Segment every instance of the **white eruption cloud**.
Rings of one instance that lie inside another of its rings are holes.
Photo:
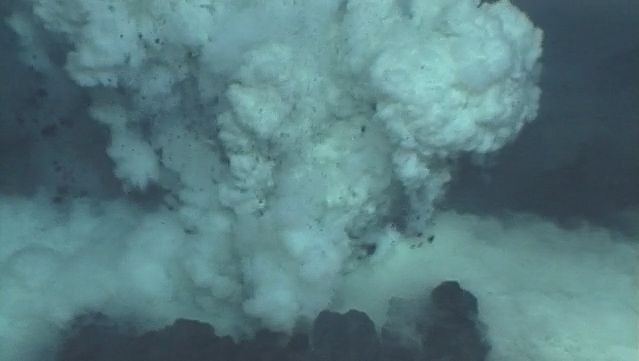
[[[220,334],[247,335],[261,327],[290,332],[300,320],[311,319],[344,295],[353,274],[382,275],[361,258],[361,245],[376,245],[376,263],[395,254],[395,244],[431,231],[434,211],[452,174],[454,160],[463,153],[481,156],[497,150],[514,139],[522,127],[536,116],[540,91],[537,85],[542,34],[518,9],[505,0],[485,5],[473,0],[398,1],[391,0],[306,1],[156,0],[27,0],[6,19],[20,40],[22,60],[49,80],[67,77],[88,96],[87,121],[106,127],[110,140],[104,151],[113,162],[113,174],[130,194],[162,193],[162,201],[153,206],[140,205],[127,196],[111,199],[86,197],[52,205],[44,189],[37,197],[0,196],[0,359],[12,361],[41,357],[40,351],[54,344],[57,332],[79,313],[99,311],[117,319],[136,319],[142,329],[162,326],[181,316],[210,322]],[[58,65],[52,54],[62,52],[64,60]]]

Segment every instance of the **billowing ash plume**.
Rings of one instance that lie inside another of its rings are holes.
[[[0,334],[0,344],[15,346],[0,349],[1,359],[14,360],[41,346],[37,344],[80,312],[99,311],[116,318],[135,316],[145,327],[162,326],[181,316],[211,322],[219,334],[246,335],[263,326],[278,331],[291,330],[300,319],[312,319],[332,302],[345,272],[357,269],[360,254],[391,249],[394,238],[423,234],[451,175],[452,163],[461,153],[484,154],[497,150],[515,137],[522,126],[536,116],[539,94],[536,84],[542,34],[510,2],[482,3],[470,0],[397,1],[391,0],[310,1],[134,0],[29,0],[16,5],[7,21],[20,40],[22,60],[42,75],[51,95],[82,92],[87,98],[81,122],[94,122],[108,129],[106,152],[113,163],[113,173],[129,196],[72,199],[52,206],[46,190],[38,197],[3,196],[0,255],[2,299],[0,306],[0,324],[21,324],[15,332]],[[162,199],[152,205],[135,203],[132,195],[153,193]]]

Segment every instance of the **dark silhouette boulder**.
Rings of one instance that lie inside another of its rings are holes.
[[[215,361],[220,360],[232,360],[236,358],[237,348],[233,340],[229,337],[218,337],[215,333],[213,327],[209,324],[197,321],[179,319],[171,326],[155,331],[151,331],[131,339],[129,350],[129,361],[172,361],[205,360]]]
[[[344,314],[328,311],[322,311],[315,320],[311,333],[311,361],[379,361],[381,354],[381,346],[373,322],[365,313],[353,309]]]
[[[468,291],[461,288],[457,281],[446,281],[437,286],[431,293],[430,319],[419,328],[422,338],[422,361],[438,361],[442,360],[455,361],[485,361],[490,348],[481,331],[481,326],[477,320],[478,310],[478,305],[476,297]]]

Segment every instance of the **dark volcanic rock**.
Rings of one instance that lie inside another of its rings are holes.
[[[128,334],[126,331],[117,329],[114,325],[108,322],[105,317],[99,316],[97,320],[85,325],[76,325],[76,329],[63,345],[56,357],[56,361],[174,361],[205,360],[209,361],[222,360],[227,361],[236,359],[237,347],[230,337],[218,337],[211,326],[202,322],[186,320],[178,320],[172,325],[157,331],[151,331],[138,336]]]
[[[283,347],[286,343],[286,339],[284,335],[269,331],[264,330],[258,332],[253,339],[244,341],[239,344],[236,361],[284,361],[288,360],[288,351]]]
[[[218,337],[211,326],[205,323],[189,320],[177,320],[173,325],[157,331],[148,332],[131,340],[127,360],[136,361],[210,360],[233,360],[237,352],[237,348],[233,340],[229,337]]]
[[[381,337],[384,361],[485,361],[490,347],[482,335],[481,325],[477,319],[479,309],[476,297],[468,291],[463,289],[457,281],[445,281],[432,290],[430,297],[418,300],[409,300],[397,298],[390,299],[387,320],[382,328]]]
[[[315,320],[311,334],[311,360],[316,361],[375,361],[380,360],[381,347],[372,321],[365,313],[350,309],[345,315],[329,311],[322,311]]]
[[[128,348],[129,338],[113,323],[108,318],[101,314],[80,316],[76,319],[72,327],[71,333],[63,344],[57,355],[56,360],[61,361],[106,361],[111,360],[113,355],[120,351]]]
[[[442,283],[431,292],[432,312],[427,327],[419,330],[422,335],[423,356],[421,360],[430,361],[448,360],[453,361],[482,361],[486,359],[490,347],[483,337],[477,320],[478,306],[476,297],[468,291],[461,288],[458,282],[452,281],[447,281]]]
[[[431,292],[431,299],[433,304],[441,317],[458,318],[476,318],[478,311],[478,306],[476,297],[468,291],[461,288],[458,282],[454,281],[444,281]]]
[[[483,336],[480,324],[477,319],[479,310],[477,298],[454,281],[446,281],[434,288],[429,297],[413,300],[395,298],[390,301],[387,320],[378,337],[374,324],[365,313],[353,310],[343,314],[327,311],[321,312],[314,322],[309,334],[297,333],[291,336],[265,330],[257,332],[253,338],[237,342],[228,337],[217,337],[212,326],[198,321],[178,320],[172,325],[159,330],[137,335],[133,330],[116,324],[103,314],[92,314],[79,317],[74,321],[54,360],[57,361],[306,361],[485,361],[490,347]]]

